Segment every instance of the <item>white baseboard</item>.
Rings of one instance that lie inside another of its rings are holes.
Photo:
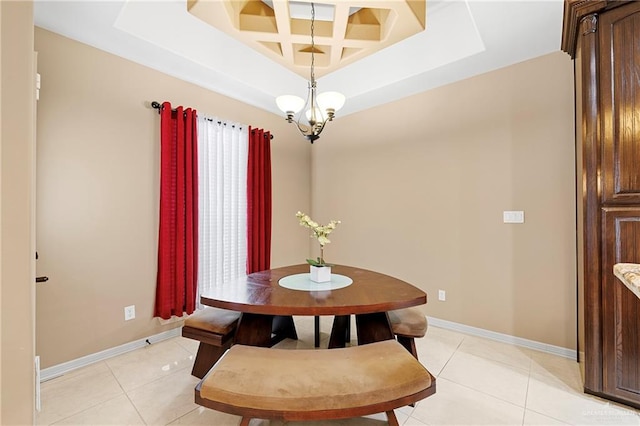
[[[41,370],[40,375],[41,382],[49,380],[79,368],[128,352],[141,348],[150,343],[154,343],[181,335],[181,328],[179,327],[145,338],[140,339],[115,347],[79,358]],[[532,349],[576,360],[578,352],[570,349],[534,341],[453,322],[432,317],[427,317],[429,325],[441,328],[460,332],[501,342]]]
[[[548,344],[522,338],[470,326],[436,318],[431,317],[427,317],[430,325],[441,328],[460,332],[501,342],[532,349],[560,356],[574,360],[577,360],[577,351],[570,349]]]
[[[181,335],[181,326],[146,338],[141,339],[79,358],[41,370],[40,375],[41,382],[49,380],[74,370],[128,352],[141,348],[149,344],[176,337]]]

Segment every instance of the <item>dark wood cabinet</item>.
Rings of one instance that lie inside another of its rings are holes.
[[[602,124],[603,156],[603,202],[617,204],[624,203],[640,205],[640,4],[630,4],[601,15],[599,20],[600,46],[600,72]]]
[[[603,243],[604,248],[602,282],[603,355],[602,360],[603,381],[602,393],[640,405],[640,299],[617,279],[611,272],[615,263],[626,262],[640,263],[640,207],[603,207]]]
[[[640,263],[640,2],[612,1],[565,0],[565,6],[562,48],[574,58],[576,101],[576,144],[578,251],[578,351],[583,373],[585,391],[640,408],[640,300],[613,275],[613,264],[621,262]]]

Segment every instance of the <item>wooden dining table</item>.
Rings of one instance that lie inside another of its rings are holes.
[[[355,315],[358,345],[394,338],[387,312],[393,310],[421,305],[427,302],[426,292],[406,282],[388,275],[356,267],[337,265],[332,266],[332,283],[307,283],[309,287],[293,288],[285,283],[305,281],[305,274],[309,274],[309,264],[301,264],[256,272],[201,294],[201,304],[240,312],[241,316],[236,330],[235,343],[256,346],[269,347],[285,338],[298,339],[292,316],[335,316],[328,348],[344,347],[349,338],[346,333],[351,315]],[[341,288],[329,288],[337,282]]]

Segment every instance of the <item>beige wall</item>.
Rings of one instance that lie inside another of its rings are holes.
[[[333,218],[343,220],[324,253],[328,261],[361,266],[396,276],[425,289],[430,299],[423,312],[434,317],[567,348],[576,349],[576,291],[573,99],[572,65],[569,56],[557,52],[333,121],[312,149],[313,168],[312,189],[313,217],[323,223]],[[525,224],[502,224],[503,210],[525,210]],[[438,289],[446,290],[447,302],[437,301]]]
[[[22,425],[33,424],[34,404],[34,278],[33,206],[34,140],[35,122],[34,118],[35,84],[33,43],[33,6],[31,1],[0,2],[0,99],[0,296],[0,425]]]
[[[568,348],[575,348],[575,225],[571,60],[559,52],[356,114],[336,119],[312,147],[282,118],[38,28],[35,40],[43,86],[38,111],[37,247],[41,257],[37,264],[39,275],[49,275],[50,281],[37,287],[37,349],[45,368],[171,328],[152,319],[155,283],[158,184],[158,115],[147,102],[169,100],[227,119],[273,130],[274,208],[273,267],[302,262],[310,241],[293,216],[297,210],[309,211],[321,222],[334,218],[343,220],[325,254],[329,261],[366,267],[400,277],[428,291],[430,302],[423,308],[427,315]],[[502,210],[525,210],[526,224],[502,225]],[[124,322],[123,307],[135,303],[137,319]],[[447,290],[447,302],[437,302],[437,289]]]
[[[199,112],[269,130],[275,134],[272,144],[273,192],[273,243],[272,266],[300,263],[308,248],[306,236],[299,229],[294,215],[298,209],[308,209],[310,204],[310,148],[281,117],[261,110],[36,27],[36,44],[42,87],[38,108],[37,245],[40,258],[37,263],[38,274],[50,276],[49,282],[37,286],[37,352],[42,358],[42,367],[48,367],[172,328],[180,323],[162,326],[152,317],[155,297],[159,155],[159,114],[148,106],[154,100],[195,107]],[[136,319],[124,322],[123,307],[136,305]]]

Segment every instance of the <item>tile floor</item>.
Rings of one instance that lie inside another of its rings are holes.
[[[560,357],[438,328],[431,326],[426,337],[417,341],[419,357],[430,372],[437,377],[437,393],[416,404],[415,408],[404,407],[396,411],[399,423],[406,426],[449,425],[640,425],[640,411],[584,394],[581,390],[581,382],[577,362]],[[75,371],[42,384],[42,410],[37,416],[37,425],[195,425],[235,426],[239,424],[239,417],[216,412],[194,404],[194,387],[199,380],[189,375],[197,348],[197,342],[179,336]],[[281,347],[311,347],[313,343],[313,320],[309,317],[295,317],[299,341],[286,340],[280,343]],[[370,426],[387,424],[382,414],[358,419],[304,423],[292,422],[288,425],[321,426],[339,425]],[[326,348],[331,320],[325,316],[322,320],[322,339]],[[253,419],[250,426],[280,425],[283,423]]]

